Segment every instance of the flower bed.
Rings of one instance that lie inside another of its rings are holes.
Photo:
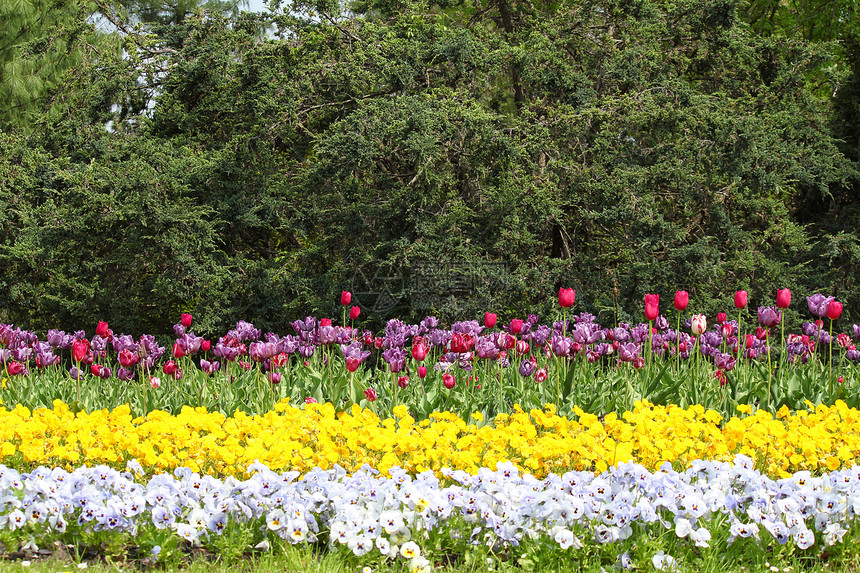
[[[395,465],[413,473],[431,470],[439,474],[444,466],[474,474],[482,468],[509,461],[538,477],[573,470],[603,471],[618,463],[634,461],[653,471],[667,461],[680,471],[699,460],[728,461],[738,454],[748,455],[761,471],[777,479],[801,470],[819,472],[844,468],[860,456],[860,413],[840,402],[830,408],[822,405],[792,414],[785,408],[775,415],[741,406],[741,415],[728,420],[700,406],[688,408],[657,406],[642,402],[621,417],[611,413],[602,418],[581,411],[570,419],[556,414],[553,407],[499,416],[491,423],[476,413],[468,422],[450,413],[433,413],[429,419],[417,423],[402,405],[394,409],[396,417],[382,419],[370,410],[355,407],[349,412],[336,413],[331,404],[311,404],[299,409],[281,401],[273,411],[261,416],[238,412],[231,417],[201,409],[184,408],[177,416],[158,411],[133,419],[128,407],[74,414],[59,400],[53,410],[0,409],[0,462],[17,467],[44,465],[72,468],[82,464],[105,464],[122,469],[128,460],[138,459],[149,474],[185,467],[216,476],[241,475],[256,459],[274,470],[295,470],[303,474],[317,467],[326,469],[338,464],[351,472],[367,464],[385,473]]]
[[[860,469],[855,468],[812,476],[808,471],[774,481],[755,470],[751,459],[738,454],[733,463],[697,461],[681,473],[667,466],[654,473],[635,463],[624,463],[600,474],[573,471],[539,477],[521,473],[512,463],[500,463],[495,471],[482,467],[477,474],[442,469],[443,482],[432,471],[414,475],[396,466],[385,475],[368,468],[349,473],[339,467],[328,470],[315,468],[301,477],[298,471],[277,473],[260,463],[250,465],[248,480],[218,479],[183,468],[136,483],[133,474],[102,466],[68,471],[41,467],[24,474],[0,465],[0,524],[4,543],[101,542],[134,542],[139,550],[166,560],[177,559],[182,547],[203,546],[212,551],[240,553],[252,547],[264,549],[280,544],[320,543],[332,550],[345,549],[361,559],[406,561],[412,570],[427,571],[438,556],[459,559],[472,551],[533,566],[559,558],[591,559],[630,568],[648,563],[665,570],[718,550],[723,563],[761,552],[777,560],[835,545],[858,532],[857,511],[860,506]],[[130,462],[130,471],[142,470],[137,462]]]

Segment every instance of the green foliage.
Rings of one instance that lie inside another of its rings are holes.
[[[181,310],[205,309],[213,331],[241,318],[280,332],[299,315],[337,313],[340,289],[355,290],[367,326],[379,326],[390,317],[417,318],[433,313],[448,321],[479,316],[487,309],[513,314],[557,312],[557,287],[576,287],[581,307],[598,312],[602,321],[640,320],[642,295],[688,290],[696,312],[725,310],[735,289],[749,290],[754,305],[771,303],[777,288],[789,287],[801,297],[819,289],[845,298],[847,317],[856,317],[856,273],[860,243],[852,225],[857,171],[854,71],[857,50],[848,42],[836,50],[818,34],[788,35],[788,15],[754,16],[762,6],[729,0],[531,3],[505,0],[488,5],[468,1],[437,3],[358,2],[345,4],[271,2],[272,16],[191,12],[144,32],[118,21],[126,58],[111,52],[86,60],[62,93],[64,114],[35,122],[38,132],[26,139],[12,132],[2,139],[0,262],[13,271],[2,288],[2,317],[23,325],[79,327],[106,316],[130,329],[167,329]]]

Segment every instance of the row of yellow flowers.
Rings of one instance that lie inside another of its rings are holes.
[[[395,465],[417,472],[447,467],[475,473],[482,466],[494,468],[497,462],[508,461],[537,476],[577,469],[601,471],[619,462],[636,461],[653,470],[668,460],[677,470],[697,459],[731,460],[738,452],[751,457],[761,470],[774,477],[784,477],[800,470],[825,471],[851,465],[860,455],[860,412],[840,402],[831,407],[809,405],[809,410],[792,413],[785,408],[775,415],[739,406],[739,416],[724,421],[718,413],[699,407],[656,406],[643,401],[620,417],[610,413],[602,419],[578,410],[574,419],[557,416],[551,403],[544,409],[499,416],[491,423],[474,414],[469,422],[449,413],[437,413],[417,424],[403,405],[395,409],[395,418],[381,419],[372,411],[355,407],[349,412],[336,412],[331,404],[312,404],[299,409],[283,401],[264,416],[252,416],[239,412],[232,416],[186,407],[177,415],[156,411],[143,418],[133,418],[128,407],[74,414],[58,400],[52,409],[0,408],[0,463],[18,466],[46,465],[71,467],[102,464],[123,468],[127,460],[136,458],[148,471],[161,472],[183,466],[217,475],[241,475],[255,459],[276,470],[296,469],[304,473],[316,466],[329,469],[336,462],[351,472],[366,463],[384,472]]]

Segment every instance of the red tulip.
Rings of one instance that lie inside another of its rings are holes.
[[[177,367],[174,361],[170,360],[163,364],[162,369],[165,375],[173,375],[177,372]]]
[[[726,322],[727,318],[727,317],[726,313],[722,312],[718,312],[716,316],[716,321],[717,319],[718,324],[722,324]]]
[[[428,348],[424,345],[423,340],[421,342],[417,342],[413,344],[412,351],[412,355],[415,360],[419,362],[423,361],[426,357],[428,353]]]
[[[139,354],[132,352],[130,349],[126,348],[120,352],[118,357],[120,362],[122,366],[126,368],[130,368],[136,365],[139,361]]]
[[[187,313],[182,313],[180,322],[182,326],[186,328],[190,327],[191,324],[193,319],[192,315]]]
[[[547,379],[548,373],[546,369],[540,368],[535,371],[534,377],[536,383],[541,383]]]
[[[453,375],[449,373],[445,373],[443,376],[443,383],[445,387],[450,390],[454,388],[456,383]]]
[[[102,338],[108,338],[109,328],[108,323],[104,321],[99,321],[96,330],[96,334]]]
[[[420,366],[418,369],[418,374],[421,379],[425,378],[427,374],[427,368],[424,366]]]
[[[493,328],[497,321],[497,316],[495,313],[485,312],[485,328]]]
[[[843,309],[843,304],[839,302],[834,300],[829,303],[827,310],[827,315],[829,319],[834,320],[838,319]]]
[[[791,300],[791,291],[788,289],[782,289],[777,291],[777,296],[776,303],[779,308],[784,309],[788,308],[790,304]]]
[[[522,331],[523,325],[523,321],[520,319],[513,319],[510,324],[510,332],[514,334],[518,334]]]
[[[378,396],[374,388],[369,388],[364,391],[364,394],[366,398],[369,402],[375,402]]]
[[[575,301],[575,290],[571,288],[563,289],[565,288],[559,288],[559,303],[562,308],[568,308],[573,306]]]
[[[644,299],[645,305],[645,314],[647,320],[652,321],[656,319],[659,315],[659,295],[653,294],[646,294]]]
[[[474,342],[471,335],[463,333],[453,333],[450,343],[450,351],[461,354],[469,352],[473,346]]]
[[[175,358],[180,358],[186,355],[185,351],[182,345],[181,346],[177,340],[173,346],[172,353]]]
[[[342,291],[341,298],[341,305],[346,306],[350,304],[352,295],[351,296],[351,292],[347,291]]]
[[[7,370],[10,375],[16,375],[21,374],[24,370],[24,364],[14,361],[12,361],[7,364]]]
[[[86,339],[76,339],[73,344],[72,349],[73,359],[77,362],[83,361],[86,356],[89,349],[89,341]]]
[[[683,311],[687,308],[689,301],[689,294],[685,291],[677,291],[675,295],[674,302],[674,307],[679,311]]]
[[[354,320],[358,318],[360,314],[360,310],[361,310],[359,306],[353,306],[350,311],[349,315],[351,320]]]
[[[409,376],[399,376],[397,382],[398,386],[402,389],[404,389],[408,386],[409,382]]]
[[[742,309],[746,307],[748,303],[748,295],[747,291],[742,290],[736,291],[734,299],[734,304],[737,309]]]
[[[96,364],[95,363],[91,365],[91,370],[92,374],[96,376],[101,376],[102,366],[98,364]]]
[[[328,318],[321,318],[320,320],[320,324],[319,324],[321,327],[330,326],[332,325],[332,320]]]
[[[208,340],[204,340],[201,344],[201,349],[205,352],[209,351],[211,347],[211,342]]]

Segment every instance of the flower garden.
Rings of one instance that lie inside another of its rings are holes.
[[[296,320],[290,334],[263,333],[244,321],[216,340],[194,335],[194,317],[183,313],[170,338],[116,334],[102,321],[93,333],[50,331],[43,335],[0,324],[0,355],[3,363],[0,418],[0,540],[8,555],[66,543],[77,556],[128,554],[170,564],[185,563],[196,550],[228,560],[299,545],[341,555],[358,568],[398,567],[422,572],[464,563],[533,570],[576,561],[585,570],[611,568],[647,570],[837,564],[856,549],[860,503],[860,420],[857,367],[860,326],[841,323],[842,303],[819,293],[804,300],[811,319],[786,333],[782,312],[792,304],[790,291],[779,291],[774,304],[749,311],[747,292],[737,292],[733,309],[713,317],[686,313],[690,296],[679,290],[668,313],[662,315],[658,295],[646,295],[643,323],[602,326],[587,312],[574,313],[575,291],[561,288],[557,320],[543,322],[534,315],[502,321],[494,314],[445,326],[431,316],[414,325],[392,319],[381,334],[361,329],[361,311],[344,291],[342,318]]]

